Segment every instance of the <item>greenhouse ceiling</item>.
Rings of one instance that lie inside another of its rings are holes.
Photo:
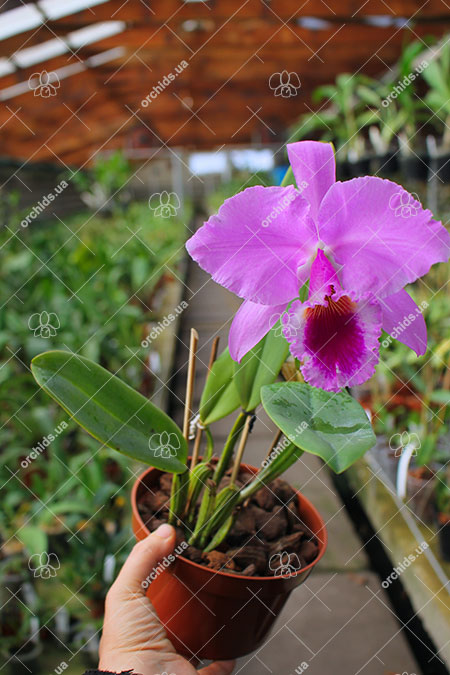
[[[447,33],[450,25],[450,6],[443,0],[206,0],[41,0],[29,3],[13,0],[2,4],[0,30],[0,137],[2,158],[84,166],[98,150],[122,147],[151,152],[168,145],[193,149],[221,148],[225,143],[278,142],[285,127],[311,108],[311,91],[319,84],[330,83],[339,72],[382,74],[396,61],[401,46],[406,40]],[[282,96],[282,86],[287,77],[297,96]]]

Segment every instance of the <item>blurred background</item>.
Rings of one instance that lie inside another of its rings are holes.
[[[210,297],[188,265],[183,244],[199,224],[228,197],[252,185],[279,185],[287,168],[286,143],[307,138],[334,142],[340,181],[371,173],[401,183],[447,225],[450,217],[450,6],[443,0],[185,0],[6,0],[0,7],[0,523],[0,671],[15,673],[78,673],[96,661],[105,594],[132,545],[128,494],[140,469],[87,436],[36,387],[28,366],[34,355],[51,348],[67,349],[95,360],[176,416],[179,412],[172,390],[180,378],[189,312]],[[341,478],[324,477],[323,467],[312,466],[311,497],[332,524],[331,553],[322,575],[350,575],[350,590],[340,587],[326,600],[335,613],[312,621],[316,635],[324,621],[334,626],[310,652],[332,640],[325,667],[292,636],[283,656],[272,642],[269,656],[244,659],[237,673],[298,673],[305,654],[312,672],[343,673],[447,673],[450,662],[450,617],[448,591],[450,564],[450,449],[449,416],[450,353],[448,265],[441,264],[409,289],[427,319],[430,349],[418,360],[408,348],[384,335],[377,375],[356,393],[372,418],[379,439],[376,448]],[[223,300],[218,317],[195,314],[207,337],[226,329],[231,311]],[[358,594],[369,577],[383,608],[372,616],[363,594],[345,615],[349,594]],[[425,541],[429,546],[395,582],[381,585],[393,568]],[[397,486],[398,464],[406,447],[411,457]],[[388,637],[376,642],[377,630],[388,624]],[[358,632],[361,610],[368,620]],[[390,661],[381,658],[388,643]],[[351,620],[350,633],[339,634]]]

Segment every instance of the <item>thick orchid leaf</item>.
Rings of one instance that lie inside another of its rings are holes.
[[[48,549],[48,538],[46,532],[39,526],[26,525],[18,530],[17,537],[20,539],[28,553],[33,555],[46,553]]]
[[[34,358],[31,365],[32,372],[38,384],[74,418],[76,422],[95,438],[104,444],[134,459],[167,472],[178,473],[186,471],[187,444],[179,428],[168,416],[149,401],[118,378],[97,364],[83,357],[63,351],[49,351]]]
[[[214,363],[211,370],[208,375],[206,383],[201,398],[199,411],[201,420],[203,424],[208,425],[226,416],[238,408],[240,404],[239,396],[233,381],[234,375],[234,368],[235,362],[232,360],[227,347]]]
[[[234,383],[239,395],[242,407],[247,411],[253,410],[261,401],[261,388],[265,385],[270,384],[275,381],[288,354],[289,346],[281,331],[280,321],[274,326],[259,343],[242,358],[241,363],[234,363]]]
[[[431,402],[442,406],[446,406],[450,405],[450,391],[439,389],[441,390],[435,390],[431,393],[430,398]]]
[[[327,392],[304,383],[294,382],[272,384],[265,386],[262,391],[262,403],[268,415],[290,440],[298,447],[305,451],[320,457],[337,473],[343,472],[375,444],[376,440],[371,425],[363,408],[357,401],[344,391],[337,393]]]

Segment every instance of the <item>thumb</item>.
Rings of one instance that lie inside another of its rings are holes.
[[[135,545],[110,590],[111,594],[120,596],[124,599],[138,595],[145,595],[147,589],[151,582],[151,576],[158,564],[173,551],[175,544],[175,531],[173,527],[167,524],[163,524],[146,538]]]

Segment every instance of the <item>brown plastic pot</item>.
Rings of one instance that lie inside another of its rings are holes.
[[[208,659],[217,660],[235,658],[246,655],[256,649],[262,644],[293,589],[303,583],[325,552],[327,541],[327,534],[324,522],[317,509],[298,491],[299,511],[304,523],[316,536],[319,547],[318,557],[311,563],[290,575],[271,577],[246,577],[209,569],[180,556],[151,582],[147,594],[177,651],[190,659]],[[148,536],[149,531],[143,522],[138,511],[137,504],[144,491],[153,488],[162,472],[151,467],[143,473],[134,484],[131,495],[133,531],[138,541]],[[242,469],[247,472],[256,473],[256,468],[243,464]]]

